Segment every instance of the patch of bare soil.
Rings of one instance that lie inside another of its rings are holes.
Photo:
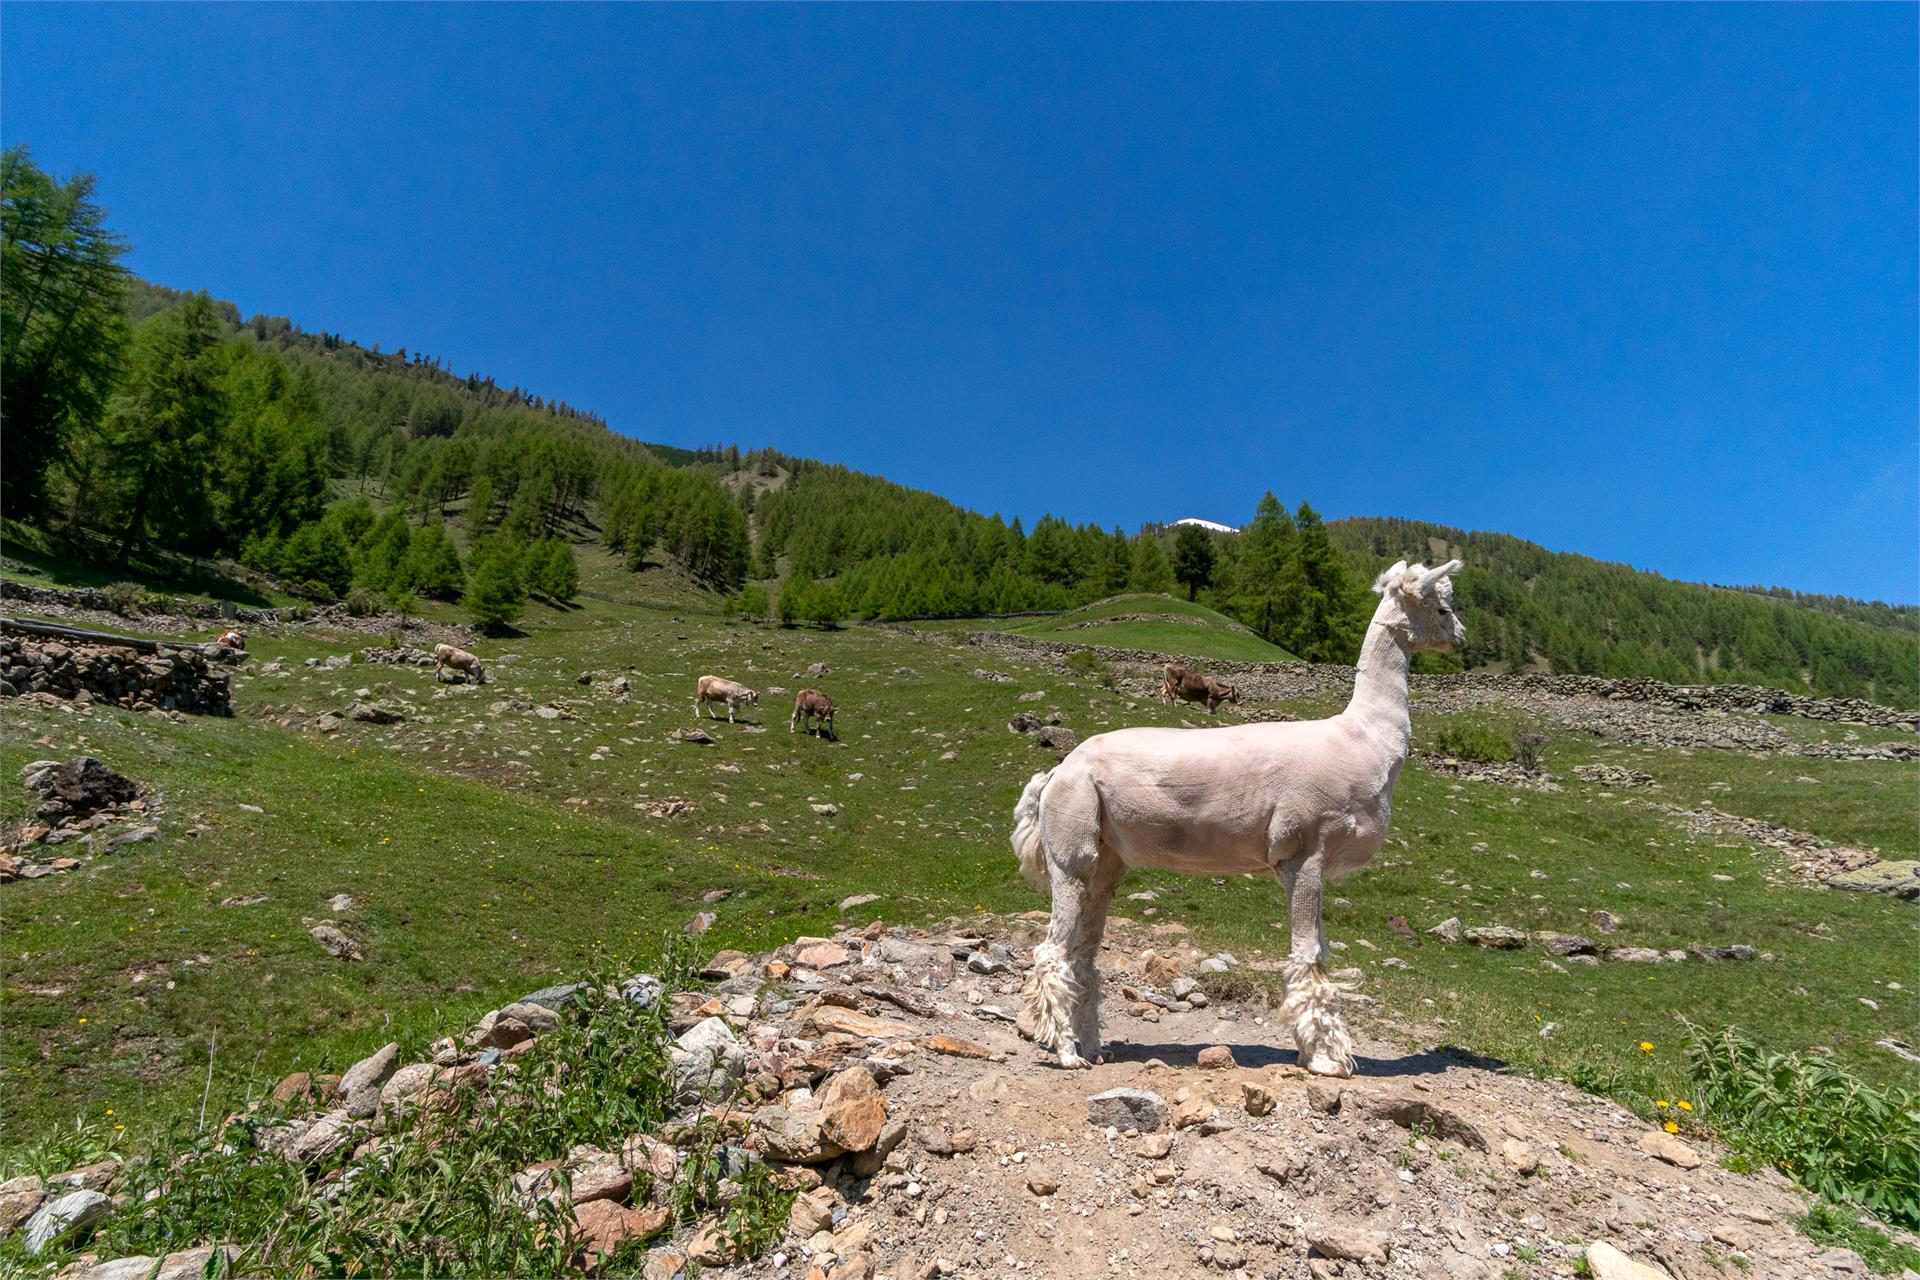
[[[1591,1241],[1603,1241],[1679,1280],[1734,1274],[1789,1277],[1831,1275],[1819,1249],[1790,1227],[1804,1200],[1779,1174],[1739,1175],[1720,1167],[1710,1142],[1668,1136],[1617,1105],[1563,1084],[1505,1075],[1498,1064],[1435,1048],[1402,1048],[1360,1022],[1358,1075],[1342,1082],[1306,1075],[1287,1037],[1256,1003],[1220,998],[1197,1009],[1168,995],[1202,958],[1138,927],[1116,927],[1102,954],[1108,1059],[1087,1072],[1063,1072],[1012,1027],[1032,930],[991,935],[880,930],[780,951],[815,997],[774,1028],[755,1023],[749,1043],[833,1044],[843,1012],[883,1020],[854,1025],[882,1079],[888,1116],[908,1130],[877,1170],[855,1156],[816,1166],[824,1182],[795,1212],[791,1236],[766,1254],[719,1274],[827,1278],[1033,1275],[1068,1280],[1097,1276],[1353,1277],[1392,1274],[1461,1278],[1577,1273]],[[1088,1098],[1112,1089],[1149,1090],[1167,1110],[1165,1123],[1090,1123]],[[814,1102],[802,1088],[780,1102],[803,1115]]]

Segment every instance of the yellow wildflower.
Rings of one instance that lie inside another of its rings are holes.
[[[1662,1127],[1668,1134],[1674,1134],[1678,1132],[1679,1126],[1674,1122],[1670,1120],[1664,1123]]]
[[[1655,1046],[1651,1041],[1643,1041],[1639,1042],[1638,1048],[1641,1052],[1650,1054],[1654,1051]]]
[[[1655,1107],[1662,1109],[1667,1109],[1670,1105],[1668,1101],[1663,1099],[1655,1101]]]
[[[1678,1100],[1677,1105],[1681,1110],[1691,1112],[1693,1109],[1690,1103],[1685,1100]]]

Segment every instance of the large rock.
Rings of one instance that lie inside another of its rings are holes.
[[[104,809],[128,803],[137,797],[137,786],[129,779],[111,770],[95,758],[82,755],[43,771],[37,768],[43,761],[27,766],[27,785],[45,798],[37,811],[42,818],[82,818]]]
[[[1586,1252],[1588,1267],[1595,1280],[1671,1280],[1669,1274],[1660,1267],[1640,1262],[1628,1256],[1609,1243],[1595,1240],[1588,1245]]]
[[[671,1217],[670,1210],[659,1206],[628,1208],[608,1199],[574,1203],[573,1213],[584,1260],[589,1268],[595,1268],[628,1243],[647,1239],[665,1229]]]
[[[443,1069],[431,1063],[415,1063],[399,1069],[379,1087],[378,1094],[380,1105],[387,1108],[398,1107],[413,1100],[426,1091]]]
[[[1463,929],[1461,923],[1457,917],[1449,917],[1448,919],[1426,931],[1428,935],[1445,942],[1454,943],[1461,941],[1463,934]]]
[[[1479,947],[1491,949],[1517,949],[1524,946],[1528,936],[1522,931],[1503,924],[1466,928],[1464,935],[1467,941]]]
[[[1356,1102],[1372,1115],[1408,1129],[1423,1127],[1429,1129],[1439,1138],[1457,1141],[1482,1152],[1491,1150],[1485,1131],[1454,1110],[1409,1093],[1363,1093],[1349,1088],[1342,1093],[1343,1106],[1349,1102]]]
[[[814,1008],[807,1013],[807,1021],[818,1030],[825,1032],[840,1032],[865,1038],[882,1039],[902,1038],[917,1035],[915,1029],[906,1023],[865,1014],[843,1007],[823,1005]]]
[[[753,1113],[751,1127],[763,1153],[769,1159],[790,1163],[817,1164],[834,1158],[842,1153],[840,1148],[826,1137],[819,1113],[797,1113],[780,1106],[767,1106]]]
[[[1595,954],[1598,946],[1592,939],[1578,935],[1572,935],[1550,931],[1536,931],[1531,935],[1533,940],[1550,954],[1563,957],[1575,955]]]
[[[288,1152],[290,1159],[297,1163],[309,1163],[327,1158],[337,1153],[352,1141],[357,1127],[346,1109],[342,1108],[326,1114],[304,1131],[292,1144]]]
[[[818,1097],[822,1131],[826,1138],[846,1151],[855,1153],[870,1150],[878,1140],[887,1120],[887,1109],[885,1100],[870,1074],[862,1066],[843,1070],[832,1078]]]
[[[398,1065],[399,1046],[391,1041],[379,1050],[358,1062],[344,1074],[338,1088],[339,1095],[352,1118],[365,1118],[374,1114],[377,1109],[381,1089],[394,1074]]]
[[[0,1185],[0,1238],[9,1235],[27,1221],[45,1203],[48,1193],[40,1178],[30,1175],[24,1175]]]
[[[1690,1146],[1676,1137],[1660,1129],[1646,1131],[1639,1140],[1638,1146],[1645,1153],[1680,1168],[1691,1169],[1699,1167],[1702,1162],[1701,1156]]]
[[[1088,1121],[1099,1128],[1133,1129],[1143,1133],[1156,1132],[1168,1124],[1169,1108],[1164,1098],[1152,1091],[1130,1088],[1118,1088],[1088,1097],[1086,1101]]]
[[[1378,1233],[1362,1229],[1346,1227],[1311,1227],[1304,1233],[1310,1250],[1321,1257],[1361,1263],[1383,1263],[1388,1260],[1388,1239]]]
[[[351,720],[379,725],[398,723],[405,720],[406,716],[397,709],[385,703],[365,702],[356,702],[349,705],[345,712],[346,717]]]
[[[1886,893],[1904,900],[1920,900],[1920,860],[1886,860],[1839,873],[1829,878],[1828,883],[1831,887],[1859,892]]]
[[[680,1036],[671,1052],[676,1098],[686,1104],[709,1094],[720,1097],[729,1097],[745,1070],[747,1053],[727,1023],[719,1017],[707,1017]]]
[[[26,1223],[24,1246],[29,1255],[38,1255],[55,1243],[77,1239],[83,1236],[108,1215],[112,1207],[110,1198],[99,1191],[81,1189],[69,1192],[45,1203]]]

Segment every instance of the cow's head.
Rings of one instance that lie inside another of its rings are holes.
[[[1228,685],[1224,687],[1224,698],[1226,702],[1236,705],[1239,703],[1239,699],[1236,686]]]
[[[745,695],[746,701],[751,705],[757,705],[759,695],[758,691],[751,689],[747,689]]]

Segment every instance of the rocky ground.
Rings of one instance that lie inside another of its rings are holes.
[[[24,767],[20,779],[31,800],[21,816],[0,824],[0,883],[61,873],[82,865],[75,853],[109,854],[131,845],[160,838],[160,830],[154,821],[161,807],[159,797],[89,756],[65,761],[37,760]]]
[[[676,1083],[717,1082],[727,1102],[708,1104],[798,1195],[783,1239],[741,1259],[715,1219],[674,1224],[656,1189],[677,1167],[671,1136],[634,1135],[619,1151],[576,1149],[567,1162],[571,1192],[554,1192],[551,1165],[527,1169],[515,1183],[527,1197],[568,1194],[586,1271],[623,1242],[652,1238],[643,1274],[664,1280],[697,1263],[702,1275],[862,1280],[867,1277],[1180,1276],[1289,1277],[1595,1275],[1611,1280],[1865,1276],[1857,1255],[1812,1244],[1791,1227],[1805,1200],[1778,1174],[1738,1175],[1720,1166],[1709,1143],[1652,1126],[1613,1103],[1368,1024],[1365,998],[1356,1001],[1360,1070],[1351,1081],[1308,1077],[1239,962],[1184,947],[1180,927],[1116,920],[1102,957],[1108,1059],[1086,1073],[1064,1073],[1014,1031],[1019,989],[1043,916],[926,931],[874,926],[834,938],[805,938],[759,957],[723,952],[710,965],[714,993],[665,993],[644,975],[624,984],[629,1001],[673,1000]],[[275,1098],[295,1109],[273,1143],[284,1159],[311,1163],[354,1142],[371,1157],[385,1117],[454,1084],[483,1089],[556,1020],[572,989],[535,992],[434,1046],[433,1060],[404,1066],[394,1045],[332,1078],[284,1080]],[[0,1229],[48,1233],[113,1212],[113,1168],[0,1186]],[[117,1280],[138,1265],[86,1256],[62,1274],[74,1280]],[[185,1267],[186,1255],[143,1262]]]

